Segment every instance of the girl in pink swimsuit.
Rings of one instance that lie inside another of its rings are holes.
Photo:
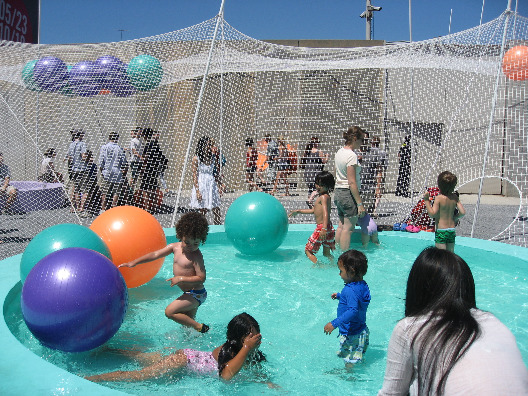
[[[178,350],[172,354],[164,356],[157,352],[153,353],[144,353],[132,351],[118,351],[123,354],[134,358],[146,365],[143,369],[131,371],[116,371],[85,377],[91,381],[95,382],[110,381],[139,381],[160,376],[184,368],[195,373],[205,374],[210,373],[216,373],[225,380],[230,380],[238,373],[245,363],[252,364],[267,360],[265,356],[258,348],[261,342],[260,328],[258,323],[250,314],[242,313],[233,318],[229,323],[227,329],[227,339],[224,344],[216,348],[212,352],[189,349]]]

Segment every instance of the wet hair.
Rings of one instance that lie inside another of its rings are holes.
[[[367,258],[364,253],[357,250],[351,249],[341,254],[338,260],[339,262],[340,260],[347,274],[351,274],[354,273],[358,276],[362,277],[367,273],[368,267],[368,262]]]
[[[218,366],[219,374],[221,374],[228,362],[234,358],[243,347],[244,339],[251,333],[256,334],[260,333],[260,328],[258,322],[250,315],[244,312],[233,317],[227,326],[226,341],[222,346],[218,356]],[[265,355],[257,349],[253,351],[251,358],[247,361],[251,364],[261,362],[266,360]]]
[[[476,307],[474,280],[470,268],[462,258],[452,252],[434,247],[430,247],[423,250],[416,259],[411,269],[407,283],[405,310],[405,317],[431,316],[434,320],[426,320],[411,341],[411,348],[417,347],[417,361],[419,394],[443,394],[446,382],[451,370],[481,333],[478,323],[472,315],[470,310]],[[437,384],[435,391],[432,384]]]
[[[437,180],[437,183],[441,193],[444,195],[447,195],[453,192],[456,186],[457,182],[457,176],[452,173],[448,171],[443,171],[445,172],[440,173]]]
[[[327,171],[320,171],[315,177],[315,183],[322,187],[324,187],[329,191],[327,192],[331,192],[334,190],[335,184],[335,179],[332,173],[331,173]]]
[[[254,143],[253,139],[248,137],[245,141],[245,145],[246,147],[250,147],[254,145]]]
[[[196,152],[195,152],[201,162],[208,162],[211,160],[212,154],[211,147],[213,142],[212,141],[210,137],[206,136],[202,136],[199,140],[196,148]]]
[[[361,139],[365,137],[365,131],[358,126],[351,126],[343,133],[343,137],[345,140],[345,145],[347,145],[351,144],[354,140],[355,139]]]
[[[176,237],[181,241],[183,237],[194,239],[200,239],[203,244],[206,240],[208,234],[209,226],[207,220],[204,215],[198,212],[190,212],[185,214],[180,218],[175,227],[176,231]]]

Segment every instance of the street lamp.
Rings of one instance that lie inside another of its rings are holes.
[[[366,0],[366,10],[359,16],[362,18],[366,18],[366,40],[371,40],[371,22],[373,18],[373,12],[376,11],[381,11],[383,7],[372,6],[371,4],[371,0]]]

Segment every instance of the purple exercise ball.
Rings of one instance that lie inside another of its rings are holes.
[[[56,57],[48,56],[37,61],[33,69],[33,78],[36,84],[44,91],[53,92],[60,91],[67,84],[68,72],[66,64],[60,59]]]
[[[73,247],[60,250],[47,255],[37,263],[29,273],[23,286],[21,296],[21,305],[23,317],[31,333],[44,345],[50,348],[70,352],[79,352],[94,349],[109,340],[119,329],[124,319],[128,303],[128,294],[125,282],[117,267],[105,256],[89,249]]]
[[[98,58],[95,62],[95,67],[99,75],[101,81],[101,85],[103,89],[109,89],[111,90],[113,86],[127,81],[126,70],[126,64],[122,62],[119,58],[111,55],[105,55]]]
[[[101,82],[99,72],[94,61],[82,61],[77,63],[69,70],[68,77],[69,84],[73,92],[80,96],[88,97],[97,95],[101,89]]]

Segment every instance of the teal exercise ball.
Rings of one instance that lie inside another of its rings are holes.
[[[144,55],[139,55],[133,58],[128,65],[126,71],[130,84],[139,91],[146,91],[158,87],[162,79],[163,71],[162,65],[158,59],[150,55],[142,54]]]
[[[39,91],[40,89],[35,80],[34,75],[34,70],[35,64],[39,61],[37,60],[34,60],[27,62],[23,69],[22,70],[22,79],[26,87],[31,90],[35,91]]]
[[[281,203],[274,196],[261,192],[251,192],[243,195],[236,199],[230,206],[225,217],[225,231],[228,238],[237,250],[246,255],[257,255],[271,252],[278,248],[282,243],[288,231],[288,219],[286,211]]]
[[[93,231],[87,227],[77,224],[67,223],[52,226],[45,229],[39,233],[33,238],[25,249],[22,256],[20,264],[20,274],[22,285],[32,268],[42,259],[53,252],[67,248],[73,247],[84,248],[99,252],[111,260],[112,256],[105,242]]]

